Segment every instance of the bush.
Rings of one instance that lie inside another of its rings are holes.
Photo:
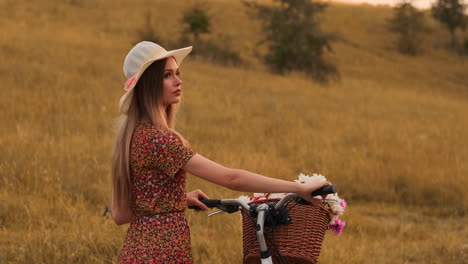
[[[194,45],[194,48],[192,52],[192,55],[217,64],[225,65],[238,66],[244,64],[244,62],[240,56],[240,52],[234,50],[230,47],[229,43],[231,43],[228,36],[224,35],[220,35],[216,40],[198,40],[198,42],[194,43],[187,37],[182,37],[179,42],[179,46],[187,46]],[[216,43],[222,43],[220,45]]]
[[[239,52],[233,51],[229,46],[229,37],[225,35],[220,35],[216,41],[212,40],[207,40],[201,39],[201,35],[211,33],[211,17],[206,13],[207,8],[203,5],[199,4],[185,11],[181,21],[185,28],[179,43],[182,46],[189,46],[193,45],[194,47],[192,54],[193,55],[212,62],[225,65],[238,65],[242,64]],[[221,45],[216,44],[221,42]]]
[[[152,13],[146,13],[144,24],[141,29],[137,31],[137,40],[134,44],[144,40],[156,43],[167,49],[179,48],[189,46],[195,46],[191,54],[206,60],[223,65],[231,65],[235,66],[243,64],[240,53],[231,49],[229,44],[231,41],[227,35],[219,35],[216,41],[202,39],[201,34],[210,34],[210,19],[203,9],[200,7],[194,7],[185,12],[181,22],[185,25],[185,29],[182,32],[181,37],[177,40],[163,40],[158,33],[152,22]],[[216,44],[221,42],[221,45]]]
[[[390,30],[398,34],[399,34],[398,45],[397,43],[398,49],[401,53],[409,55],[416,55],[421,52],[422,33],[427,30],[424,21],[424,17],[423,13],[417,10],[414,6],[407,2],[403,2],[394,8],[394,16],[389,21],[389,26]]]
[[[466,27],[468,18],[465,14],[466,5],[465,5],[459,0],[438,0],[433,6],[431,12],[432,12],[432,16],[442,24],[446,26],[450,33],[451,37],[451,41],[450,41],[452,49],[457,49],[457,42],[456,33],[457,27],[464,30]]]
[[[302,71],[310,74],[312,78],[321,82],[326,82],[338,76],[338,72],[335,66],[325,59],[326,52],[333,52],[331,45],[331,41],[337,39],[334,34],[326,33],[321,30],[318,15],[325,10],[327,4],[312,2],[308,0],[274,0],[275,5],[261,5],[252,1],[244,2],[249,9],[250,15],[261,20],[263,28],[264,39],[261,41],[268,45],[268,52],[264,59],[266,63],[272,71],[282,74],[292,71]]]
[[[184,14],[182,19],[182,23],[186,25],[185,33],[193,35],[193,42],[196,43],[199,41],[199,35],[205,33],[210,33],[210,18],[201,6],[196,6],[187,10]]]

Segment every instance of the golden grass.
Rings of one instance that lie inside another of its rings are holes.
[[[433,32],[426,36],[425,55],[412,58],[401,56],[391,47],[394,37],[385,31],[385,21],[392,11],[383,7],[332,5],[324,16],[325,28],[339,33],[343,39],[334,45],[334,58],[341,73],[341,82],[325,85],[315,84],[304,75],[276,76],[265,72],[257,57],[258,23],[249,19],[237,1],[208,1],[213,19],[213,39],[222,34],[230,35],[232,48],[240,51],[248,66],[239,68],[223,67],[192,58],[183,64],[185,99],[179,115],[178,128],[197,152],[226,166],[241,168],[278,178],[293,180],[298,173],[321,173],[338,185],[341,196],[347,199],[350,208],[343,218],[348,224],[342,237],[326,236],[321,257],[321,263],[462,263],[466,259],[468,231],[466,227],[468,154],[467,118],[468,80],[466,60],[442,49],[445,33],[432,21]],[[2,57],[0,76],[4,89],[0,98],[0,238],[0,263],[115,263],[127,226],[117,227],[110,218],[100,216],[110,197],[110,161],[114,120],[118,116],[117,105],[124,79],[121,70],[123,58],[138,36],[136,32],[144,25],[144,14],[149,10],[162,37],[175,42],[181,29],[178,21],[185,4],[180,1],[78,1],[76,6],[58,0],[54,1],[0,1],[0,53]],[[192,231],[194,257],[197,263],[239,263],[241,259],[241,234],[239,216],[227,215],[208,218],[203,214],[187,212]],[[188,176],[188,189],[200,188],[212,197],[236,197],[240,194]]]

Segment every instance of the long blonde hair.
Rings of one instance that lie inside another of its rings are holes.
[[[113,188],[113,203],[127,202],[131,200],[132,194],[131,190],[133,182],[131,177],[130,156],[130,148],[133,131],[138,124],[144,117],[148,118],[158,130],[176,133],[185,145],[187,143],[184,138],[175,131],[175,123],[178,104],[169,105],[164,108],[163,95],[163,84],[166,59],[156,61],[148,67],[138,81],[134,89],[128,112],[120,117],[117,122],[116,131],[116,135],[113,152],[112,174]]]

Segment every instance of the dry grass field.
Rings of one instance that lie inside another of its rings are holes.
[[[340,70],[341,80],[327,85],[317,84],[303,74],[296,73],[285,76],[272,75],[261,66],[258,54],[264,52],[264,47],[256,47],[260,32],[258,23],[248,18],[240,1],[205,0],[213,18],[211,40],[230,39],[223,43],[240,54],[245,61],[245,66],[229,67],[192,57],[188,58],[181,69],[184,80],[184,101],[179,113],[178,129],[190,142],[195,151],[226,166],[245,169],[273,177],[294,180],[299,173],[321,173],[338,186],[340,195],[348,201],[348,210],[343,219],[348,223],[342,236],[336,237],[330,232],[326,235],[319,263],[467,263],[468,253],[468,176],[468,59],[444,50],[447,33],[436,23],[428,18],[432,31],[425,36],[423,56],[404,57],[393,49],[395,37],[386,30],[386,21],[391,15],[391,9],[382,7],[331,5],[323,16],[324,29],[339,33],[341,40],[333,44],[334,54],[330,55]],[[118,116],[118,101],[123,92],[122,62],[127,52],[138,39],[138,32],[145,24],[145,14],[149,13],[161,38],[174,42],[180,37],[182,11],[197,1],[51,0],[0,0],[0,77],[2,88],[0,102],[0,263],[115,263],[128,226],[116,226],[109,216],[103,217],[102,213],[110,198],[110,168],[114,121]],[[196,263],[242,263],[241,227],[238,215],[218,215],[208,218],[205,214],[187,211],[192,232],[193,252]],[[188,190],[201,188],[212,198],[233,198],[242,194],[188,176]]]

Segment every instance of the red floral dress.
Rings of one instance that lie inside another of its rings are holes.
[[[150,122],[141,122],[135,129],[132,136],[130,156],[131,168],[131,173],[133,181],[133,198],[130,206],[135,218],[130,225],[120,255],[121,263],[193,263],[191,249],[190,231],[183,211],[187,207],[185,187],[186,174],[181,168],[195,153],[183,144],[176,134],[158,131]]]

